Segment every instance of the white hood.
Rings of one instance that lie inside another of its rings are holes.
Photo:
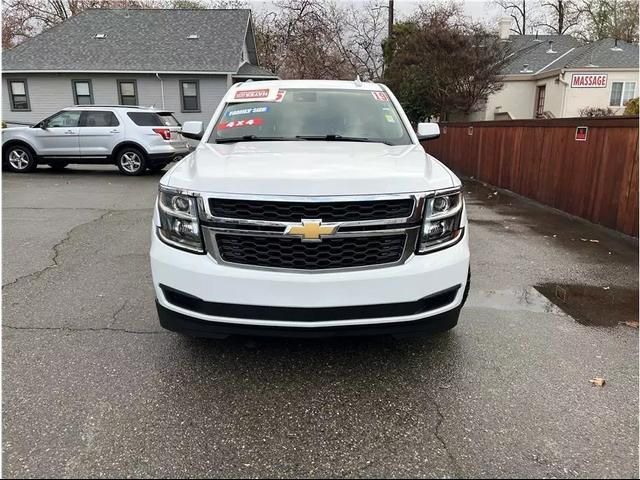
[[[244,142],[225,144],[201,143],[196,150],[167,173],[160,182],[164,185],[201,192],[247,194],[316,196],[401,193],[427,191],[451,187],[460,183],[441,163],[425,153],[421,145],[389,146],[378,143],[299,141],[290,142],[274,141],[270,142]]]

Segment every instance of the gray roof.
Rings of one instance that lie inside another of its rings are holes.
[[[272,78],[278,78],[277,76],[268,70],[258,66],[247,63],[244,63],[238,70],[236,75],[241,76],[261,77],[262,76]]]
[[[574,48],[580,47],[581,43],[569,35],[540,35],[536,37],[535,35],[513,35],[509,37],[508,47],[512,49],[512,55],[509,62],[503,71],[506,75],[526,73],[523,70],[524,63],[528,65],[529,74],[537,72],[544,68]],[[548,53],[550,46],[549,41],[553,41],[552,48],[554,53]]]
[[[94,9],[81,13],[3,53],[2,61],[4,70],[154,71],[198,71],[235,73],[239,67],[250,18],[250,9],[196,10],[146,9]],[[186,40],[191,33],[199,36],[198,40]],[[94,38],[99,33],[107,34],[105,39]]]
[[[606,68],[632,68],[637,69],[639,66],[639,45],[618,40],[617,47],[614,39],[603,39],[581,47],[577,49],[560,62],[563,68],[597,67]]]

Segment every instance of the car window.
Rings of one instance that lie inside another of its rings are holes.
[[[158,114],[161,118],[161,119],[166,126],[181,126],[180,122],[173,116],[171,112],[158,112]]]
[[[103,127],[118,126],[119,122],[117,118],[113,112],[107,111],[84,111],[82,119],[82,127]]]
[[[127,114],[132,121],[139,126],[166,126],[162,118],[157,113],[153,112],[128,112]]]
[[[81,112],[79,111],[64,111],[51,117],[47,120],[46,124],[48,128],[59,127],[77,127],[79,124]]]
[[[405,145],[411,143],[411,139],[390,97],[383,91],[375,91],[340,89],[279,89],[279,98],[274,101],[246,101],[227,104],[210,137],[209,142],[230,141],[238,138],[258,141],[263,138],[290,140],[322,140],[327,139],[378,142],[394,145]]]

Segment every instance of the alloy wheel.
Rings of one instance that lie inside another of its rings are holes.
[[[29,154],[25,150],[16,148],[10,151],[9,156],[9,161],[12,166],[17,170],[24,170],[28,168],[30,161]]]
[[[136,173],[141,167],[142,161],[138,154],[134,152],[126,152],[122,154],[121,161],[122,168],[129,173]]]

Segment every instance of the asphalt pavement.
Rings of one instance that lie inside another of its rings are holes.
[[[128,179],[111,167],[78,167],[61,174],[44,167],[31,174],[2,174],[3,292],[2,438],[3,477],[638,477],[638,330],[624,323],[638,321],[638,243],[633,239],[473,182],[464,184],[471,226],[472,289],[458,327],[447,335],[401,340],[386,337],[324,340],[236,339],[221,341],[190,339],[160,329],[155,310],[148,255],[152,209],[160,174]],[[591,385],[593,377],[606,378],[603,388]]]

